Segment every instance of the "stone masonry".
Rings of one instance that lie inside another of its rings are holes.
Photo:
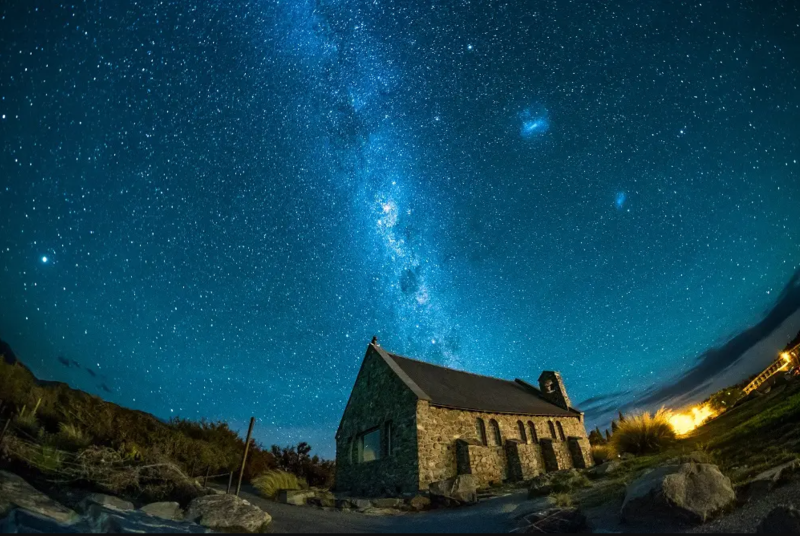
[[[428,383],[423,391],[417,381],[430,382],[430,365],[425,365],[424,376],[413,368],[423,365],[386,352],[374,341],[369,347],[337,432],[336,489],[363,496],[394,496],[426,491],[431,483],[463,474],[472,474],[481,488],[509,481],[529,480],[541,473],[572,468],[586,468],[592,465],[591,453],[581,413],[569,407],[569,400],[559,373],[546,371],[540,379],[541,393],[523,382],[523,404],[528,391],[546,415],[500,413],[448,407],[436,404],[435,388]],[[505,400],[505,388],[509,398],[520,397],[520,387],[507,381],[498,388],[487,382],[487,389],[499,390],[498,400]],[[370,443],[370,459],[359,459],[359,448],[363,448],[365,441]],[[380,456],[372,460],[377,444],[379,434]],[[443,374],[469,374],[445,368]],[[469,381],[485,382],[483,377],[470,376]],[[406,371],[416,375],[416,382]],[[505,381],[487,378],[493,382]]]

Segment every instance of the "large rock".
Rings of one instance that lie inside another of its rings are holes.
[[[131,511],[135,509],[133,503],[124,500],[114,496],[97,493],[92,493],[84,498],[80,503],[79,507],[82,512],[87,512],[92,505],[98,505],[106,508],[123,512],[127,511]]]
[[[722,474],[715,465],[707,464],[688,463],[680,465],[668,465],[657,468],[643,475],[628,486],[621,513],[623,520],[643,519],[648,520],[658,517],[673,519],[677,517],[692,522],[704,522],[735,502],[735,495],[730,480]]]
[[[269,514],[245,500],[239,498],[234,495],[216,495],[197,498],[190,503],[186,513],[185,519],[216,531],[234,532],[238,531],[254,533],[265,532],[272,519]]]
[[[86,516],[92,533],[114,533],[119,534],[130,533],[134,534],[149,533],[162,533],[181,534],[204,533],[209,532],[206,528],[194,523],[175,521],[149,515],[141,510],[135,511],[123,511],[92,504],[87,511]]]
[[[310,490],[279,490],[277,498],[277,502],[291,505],[302,506],[306,504],[307,499],[315,497],[315,492]]]
[[[148,515],[168,520],[176,521],[180,521],[184,519],[184,513],[178,502],[158,502],[156,503],[152,503],[142,507],[140,511]]]
[[[757,498],[762,496],[789,479],[789,477],[797,471],[800,465],[797,459],[775,467],[761,473],[753,478],[741,487],[742,496],[747,499]]]
[[[18,514],[22,517],[39,519],[62,527],[66,530],[68,526],[76,525],[81,521],[80,516],[72,510],[63,506],[37,490],[20,477],[14,474],[4,471],[0,471],[0,519],[7,517],[16,510],[23,510],[33,515],[33,518],[24,514]],[[19,516],[15,514],[15,519]]]
[[[772,534],[800,534],[800,512],[795,508],[787,506],[778,506],[771,511],[762,521],[758,526],[756,530],[757,533]]]
[[[460,475],[456,477],[436,482],[430,484],[429,491],[431,500],[436,503],[447,506],[456,506],[474,504],[478,502],[477,489],[476,481],[472,475]]]

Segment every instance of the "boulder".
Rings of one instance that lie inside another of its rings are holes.
[[[408,500],[408,505],[410,509],[417,512],[429,509],[431,505],[431,500],[428,498],[421,495],[418,495]]]
[[[203,533],[209,532],[206,528],[194,523],[175,521],[149,515],[141,510],[124,511],[92,504],[87,511],[86,517],[92,533],[130,533],[134,534],[149,533],[176,533],[180,534]]]
[[[80,521],[80,516],[72,510],[63,506],[37,490],[20,477],[12,473],[0,470],[0,519],[7,517],[16,510],[23,510],[30,514],[23,513],[14,515],[15,519],[19,517],[44,521],[66,528],[73,525],[77,525]]]
[[[463,505],[474,504],[478,502],[476,481],[472,475],[460,475],[456,477],[436,482],[430,484],[429,489],[430,497],[433,502],[446,506],[459,506]]]
[[[673,519],[677,517],[684,520],[694,522],[704,522],[734,503],[735,496],[730,480],[720,472],[716,465],[688,463],[680,465],[668,465],[659,467],[643,475],[628,486],[621,512],[623,520],[632,520],[637,519],[650,520],[657,517]]]
[[[277,502],[291,505],[302,506],[306,504],[307,499],[315,497],[315,492],[308,490],[279,490],[277,497]]]
[[[124,500],[114,496],[98,493],[92,493],[84,498],[79,505],[80,510],[85,513],[93,505],[98,505],[110,509],[124,512],[125,511],[131,511],[135,509],[133,503]]]
[[[403,501],[401,499],[393,498],[379,498],[371,501],[373,507],[381,509],[396,509],[403,505]]]
[[[761,522],[756,529],[756,533],[773,534],[800,534],[800,512],[795,508],[788,506],[778,506],[771,511]]]
[[[525,523],[528,527],[523,527],[520,532],[529,533],[587,533],[589,528],[586,516],[576,508],[551,508],[525,517]]]
[[[139,510],[148,515],[168,520],[179,521],[184,520],[184,513],[177,502],[157,502],[146,505]]]
[[[796,472],[800,466],[799,460],[793,460],[763,472],[753,478],[741,486],[743,492],[742,496],[748,500],[755,497],[759,497],[770,491],[784,482],[790,477],[790,475]]]
[[[371,507],[358,511],[364,515],[377,516],[385,516],[396,515],[399,513],[397,510],[389,508],[380,508]]]
[[[328,496],[322,495],[324,496],[316,496],[307,498],[306,504],[317,507],[322,508],[336,508],[336,501],[335,497]]]
[[[247,501],[233,495],[214,495],[196,498],[190,503],[186,513],[185,520],[197,523],[214,531],[236,532],[238,531],[256,533],[265,531],[272,520],[270,515]]]

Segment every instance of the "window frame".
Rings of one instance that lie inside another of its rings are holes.
[[[560,439],[562,442],[566,441],[566,436],[562,425],[560,421],[556,421],[556,424]]]
[[[548,425],[551,437],[553,441],[558,441],[558,438],[556,430],[555,425],[552,420],[548,420]]]
[[[381,427],[377,426],[360,433],[356,437],[356,464],[370,463],[381,460],[383,458],[382,443],[383,436]],[[364,441],[366,437],[377,432],[378,434],[378,448],[375,452],[376,457],[374,459],[366,460],[364,458]]]
[[[538,434],[536,430],[535,425],[532,421],[528,421],[527,424],[530,431],[531,444],[537,444],[539,443]]]
[[[520,420],[518,420],[517,423],[518,429],[520,433],[520,438],[522,443],[524,444],[528,444],[528,439],[524,423]]]
[[[495,441],[495,446],[503,446],[502,436],[499,425],[498,421],[492,418],[489,423],[490,428],[492,432],[494,443]]]
[[[488,437],[486,431],[486,427],[483,419],[479,417],[476,420],[476,424],[478,435],[478,439],[483,446],[488,446]]]

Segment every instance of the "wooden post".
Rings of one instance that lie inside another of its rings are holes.
[[[210,471],[210,466],[208,466],[205,475],[203,482],[203,488],[205,489],[207,486],[207,482]]]
[[[251,417],[247,435],[245,445],[241,467],[236,492],[236,496],[239,496],[248,453],[251,439],[252,432],[255,420],[255,417]]]
[[[234,473],[232,470],[229,475],[229,479],[227,488],[226,493],[226,494],[230,494],[231,492],[233,475]]]

